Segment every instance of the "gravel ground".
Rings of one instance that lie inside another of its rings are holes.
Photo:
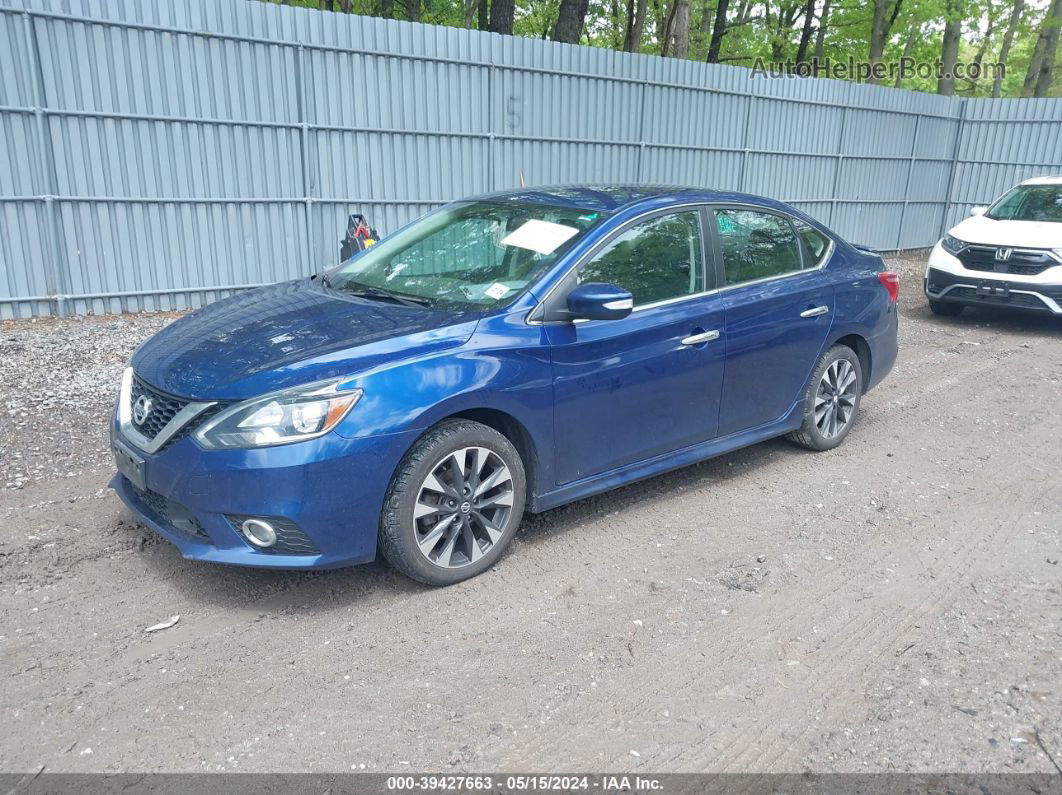
[[[0,657],[5,675],[0,694],[0,771],[331,771],[490,770],[1058,772],[1062,756],[1062,480],[1057,475],[1062,369],[1062,322],[974,311],[948,320],[931,317],[920,294],[921,259],[892,260],[902,277],[901,358],[891,377],[865,399],[857,427],[841,449],[815,456],[776,440],[528,519],[501,565],[475,580],[441,591],[413,585],[379,564],[322,573],[259,572],[191,563],[137,524],[107,489],[106,425],[122,367],[136,344],[174,318],[173,314],[5,323],[0,333]],[[176,627],[146,636],[144,628],[178,614]]]

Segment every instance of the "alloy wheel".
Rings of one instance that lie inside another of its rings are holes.
[[[825,439],[835,438],[847,428],[853,417],[856,399],[857,377],[855,369],[847,359],[841,358],[831,363],[823,374],[816,393],[814,410],[816,427]]]
[[[420,552],[433,564],[446,568],[457,568],[472,564],[489,552],[505,533],[513,509],[514,491],[512,477],[508,467],[498,454],[484,447],[465,447],[447,455],[432,468],[419,489],[413,519],[416,544]]]

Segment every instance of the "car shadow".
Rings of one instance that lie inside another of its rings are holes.
[[[287,571],[229,566],[184,559],[175,546],[142,525],[122,506],[120,517],[126,525],[142,535],[141,559],[151,578],[179,591],[188,602],[209,608],[244,611],[251,620],[260,616],[296,613],[310,615],[346,608],[364,598],[397,600],[435,589],[401,576],[380,559],[360,566],[310,571]],[[517,535],[519,546],[540,544],[559,534],[578,531],[580,527],[602,515],[624,510],[635,505],[651,505],[672,498],[677,490],[694,489],[745,475],[748,471],[784,457],[810,454],[780,439],[770,440],[537,514],[526,514]],[[499,566],[520,565],[519,554],[502,557]]]
[[[700,488],[704,486],[746,476],[748,472],[783,458],[814,454],[786,442],[783,438],[776,438],[720,455],[702,462],[650,477],[640,481],[537,514],[526,515],[517,538],[524,544],[535,544],[543,542],[560,533],[577,531],[581,526],[604,515],[622,511],[635,506],[652,505],[673,498],[676,491]]]
[[[399,575],[380,560],[357,566],[316,570],[279,570],[226,565],[184,558],[176,547],[139,522],[123,505],[121,518],[145,539],[141,546],[141,560],[153,578],[180,592],[189,602],[221,609],[237,609],[258,614],[288,613],[297,610],[311,614],[347,607],[369,595],[378,599],[381,594],[403,597],[429,588]]]
[[[961,314],[955,317],[945,317],[934,315],[925,301],[901,309],[902,315],[907,318],[931,323],[942,327],[959,328],[989,328],[1009,335],[1024,336],[1062,336],[1062,316],[1057,316],[1000,308],[999,309],[967,306]]]

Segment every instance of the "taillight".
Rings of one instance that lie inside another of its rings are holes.
[[[900,281],[897,273],[889,271],[878,273],[879,280],[888,292],[892,303],[897,302],[900,288]]]

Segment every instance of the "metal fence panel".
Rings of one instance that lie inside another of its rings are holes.
[[[751,79],[749,70],[239,0],[0,0],[0,317],[195,307],[247,286],[306,275],[335,260],[347,212],[362,209],[385,234],[453,198],[526,184],[586,182],[684,184],[751,192],[787,200],[851,240],[886,250],[930,245],[945,227],[1023,178],[1062,169],[1062,100],[964,100],[826,80]]]

